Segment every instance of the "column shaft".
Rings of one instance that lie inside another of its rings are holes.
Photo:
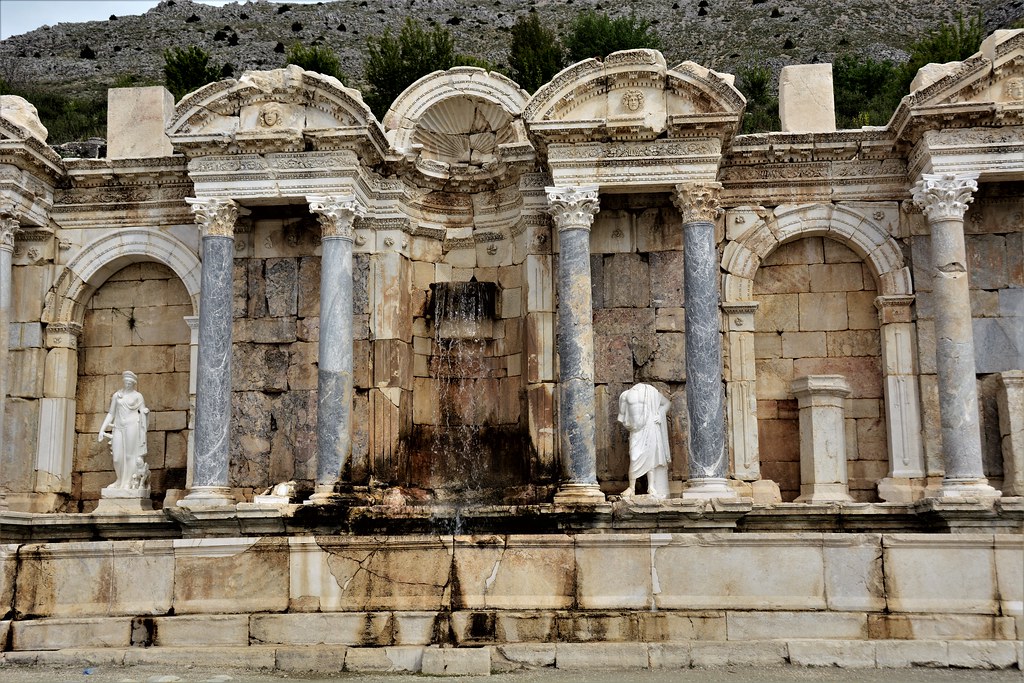
[[[4,456],[7,445],[4,438],[5,431],[5,412],[7,385],[10,311],[12,303],[12,257],[14,245],[14,234],[18,226],[18,220],[13,217],[0,216],[0,462],[4,462]],[[3,478],[0,476],[0,509],[5,509],[7,505],[3,491],[5,487]]]
[[[678,185],[675,200],[683,215],[684,251],[684,276],[686,393],[689,422],[688,462],[690,479],[683,497],[704,498],[735,497],[735,492],[726,483],[727,470],[722,383],[722,356],[719,305],[719,260],[715,243],[714,219],[720,212],[718,202],[721,186],[717,183]]]
[[[310,502],[328,502],[336,493],[352,453],[353,359],[353,223],[356,216],[362,214],[362,209],[353,196],[309,197],[310,211],[318,215],[322,231],[317,426],[318,443],[316,492]]]
[[[233,322],[233,297],[232,278],[234,247],[233,231],[238,209],[231,200],[194,200],[193,209],[202,226],[202,265],[197,365],[196,406],[192,484],[189,494],[178,504],[203,506],[233,504],[229,490],[232,328]]]
[[[951,174],[925,174],[915,188],[914,199],[926,215],[931,229],[932,281],[935,316],[936,358],[940,416],[945,472],[942,490],[943,496],[982,495],[999,495],[987,483],[983,471],[973,337],[963,220],[972,193],[977,189],[976,176],[955,176]]]
[[[590,227],[598,208],[598,191],[596,187],[584,188],[547,188],[550,207],[559,235],[559,257],[557,327],[559,360],[559,439],[561,459],[562,481],[555,497],[555,503],[600,503],[605,499],[597,483],[596,468],[596,407],[594,383],[594,348],[590,256]]]

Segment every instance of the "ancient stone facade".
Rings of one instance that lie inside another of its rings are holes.
[[[531,96],[505,77],[469,67],[431,74],[406,89],[379,123],[354,89],[294,66],[207,85],[174,104],[159,92],[112,91],[110,158],[62,159],[46,146],[38,122],[0,117],[0,311],[5,321],[0,494],[4,542],[107,538],[105,542],[4,549],[4,567],[25,564],[0,594],[19,614],[59,618],[261,611],[385,613],[404,609],[487,621],[489,628],[450,624],[455,643],[601,640],[614,625],[625,641],[678,641],[684,620],[709,640],[941,638],[955,622],[969,640],[1020,638],[1024,361],[1024,30],[989,36],[979,53],[929,82],[925,71],[886,127],[835,131],[826,109],[798,107],[799,89],[784,93],[790,106],[783,133],[737,135],[745,101],[727,76],[688,62],[670,68],[654,50],[626,51],[571,66]],[[114,472],[97,432],[123,370],[137,372],[151,410],[149,455],[153,513],[91,514]],[[616,420],[619,394],[642,381],[669,398],[670,497],[617,499],[627,482],[628,436]],[[86,587],[25,594],[27,577],[60,574],[64,555],[132,564],[126,539],[169,538],[141,552],[173,587],[104,612],[60,604],[107,604]],[[435,544],[393,539],[405,554],[378,577],[433,572],[422,596],[399,602],[370,585],[357,603],[325,554],[364,559],[375,551],[351,537],[335,552],[309,534],[442,532]],[[714,585],[693,587],[688,565],[731,552],[739,568],[769,557],[777,546],[804,558],[771,580],[775,594],[749,575],[743,596]],[[946,561],[966,568],[985,553],[978,603],[943,602],[962,585],[924,584],[913,563]],[[177,574],[246,573],[230,559],[266,564],[229,594],[192,594]],[[636,530],[605,545],[582,536],[508,536],[493,547],[460,541],[462,532],[572,532]],[[491,554],[557,573],[535,593],[516,578],[492,596],[503,575]],[[513,608],[549,621],[536,633],[509,621],[496,636],[494,611]],[[45,649],[42,629],[14,621],[15,649]],[[246,620],[243,641],[295,644],[253,634],[292,627]],[[620,586],[588,568],[602,552],[623,572]],[[956,543],[897,532],[973,531]],[[393,632],[381,641],[338,640],[349,645],[424,644]],[[630,611],[676,609],[669,622],[648,623]],[[615,610],[626,620],[598,626],[589,610]],[[685,536],[692,529],[771,534]],[[237,536],[223,548],[187,537]],[[123,122],[141,102],[149,108],[133,128]],[[74,642],[74,624],[52,626]],[[769,619],[750,615],[761,609],[783,610]],[[448,593],[454,571],[464,595]]]

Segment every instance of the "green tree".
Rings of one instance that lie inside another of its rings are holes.
[[[296,41],[286,52],[286,64],[293,64],[307,70],[316,72],[336,78],[343,83],[346,79],[340,67],[340,61],[336,54],[330,47],[318,45],[306,47]]]
[[[622,50],[643,48],[660,49],[661,45],[660,39],[649,21],[632,16],[612,19],[606,14],[590,10],[586,10],[577,15],[572,22],[564,42],[569,62],[573,63],[590,58],[602,59],[611,53]]]
[[[742,122],[742,133],[756,133],[781,130],[781,125],[778,112],[779,106],[778,96],[772,90],[773,74],[768,67],[761,65],[749,65],[737,70],[737,87],[744,95],[747,101]]]
[[[187,94],[206,84],[221,80],[221,68],[210,65],[210,55],[197,46],[193,45],[186,48],[172,48],[164,51],[164,57],[165,63],[163,69],[166,87],[174,96],[176,100],[180,100]]]
[[[899,86],[902,70],[891,61],[876,61],[870,58],[860,58],[850,55],[842,55],[833,61],[833,82],[837,127],[841,129],[885,125],[891,117],[902,96]]]
[[[378,118],[383,118],[390,106],[402,91],[421,77],[438,70],[446,70],[458,65],[479,66],[487,63],[477,58],[455,54],[453,38],[447,29],[437,26],[430,30],[426,29],[417,21],[407,17],[399,34],[395,36],[387,29],[379,36],[367,38],[368,55],[365,63],[364,78],[369,87],[364,94],[364,99]]]
[[[943,63],[955,61],[962,61],[977,52],[984,37],[984,29],[981,15],[976,15],[966,21],[963,15],[958,13],[955,22],[943,25],[912,44],[910,50],[910,58],[905,67],[904,78],[907,88],[919,69],[929,63]]]
[[[513,77],[521,87],[531,93],[547,82],[564,67],[564,51],[555,33],[542,24],[536,12],[531,12],[517,20],[511,29],[511,40],[509,62]]]

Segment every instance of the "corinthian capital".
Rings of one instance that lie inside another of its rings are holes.
[[[571,229],[590,229],[595,216],[599,209],[598,188],[592,185],[591,187],[569,187],[565,188],[549,187],[545,188],[549,203],[549,212],[553,216],[556,226],[559,231]]]
[[[974,200],[972,195],[977,189],[977,174],[962,174],[958,175],[948,173],[944,174],[923,174],[921,179],[915,185],[913,191],[913,201],[920,208],[929,221],[952,219],[962,220],[967,209],[967,204]]]
[[[695,182],[676,185],[673,200],[683,217],[683,223],[702,222],[713,222],[723,212],[719,207],[720,196],[722,185],[716,182]]]
[[[20,227],[18,214],[11,202],[4,201],[0,203],[0,249],[11,252],[14,247],[14,236]]]
[[[353,240],[354,234],[353,227],[355,219],[365,215],[365,210],[353,195],[340,195],[336,196],[307,196],[310,212],[316,214],[321,226],[322,238],[338,237],[349,241]]]
[[[222,237],[233,237],[234,229],[239,213],[239,206],[231,199],[208,199],[186,198],[186,202],[191,205],[194,214],[201,229],[203,237],[211,236]]]

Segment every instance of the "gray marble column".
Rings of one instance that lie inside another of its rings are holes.
[[[19,222],[16,216],[4,210],[0,215],[0,462],[3,462],[6,445],[4,441],[4,427],[7,381],[10,312],[12,303],[12,258],[14,246],[14,234],[19,228]],[[3,481],[0,477],[0,509],[7,509],[6,498],[3,494]]]
[[[231,413],[231,370],[233,307],[232,277],[234,249],[234,227],[239,212],[235,201],[224,199],[188,199],[202,231],[202,275],[201,280],[194,447],[192,482],[188,495],[178,503],[185,507],[199,507],[233,505],[235,501],[228,488],[230,451],[229,432]]]
[[[722,348],[719,311],[720,287],[719,260],[715,242],[714,221],[721,211],[719,207],[720,184],[708,182],[677,185],[674,200],[683,216],[686,392],[689,422],[689,444],[688,453],[689,479],[682,497],[703,499],[736,497],[736,493],[727,483],[727,469],[722,380]]]
[[[933,306],[935,313],[936,361],[939,396],[939,405],[945,473],[940,496],[945,497],[995,497],[1000,493],[989,486],[983,472],[972,322],[963,221],[967,206],[977,188],[976,175],[924,174],[914,189],[913,199],[926,216],[931,232]]]
[[[599,204],[597,187],[566,188],[548,187],[546,191],[559,238],[557,325],[559,361],[559,434],[562,480],[554,499],[557,504],[590,504],[602,502],[606,499],[598,486],[596,474],[596,407],[594,381],[594,346],[590,259],[590,229]]]
[[[354,196],[307,197],[311,212],[317,214],[322,231],[318,376],[317,435],[318,442],[316,490],[309,502],[329,502],[336,499],[340,482],[352,451],[353,349],[353,283],[352,274],[353,222],[363,212]]]

